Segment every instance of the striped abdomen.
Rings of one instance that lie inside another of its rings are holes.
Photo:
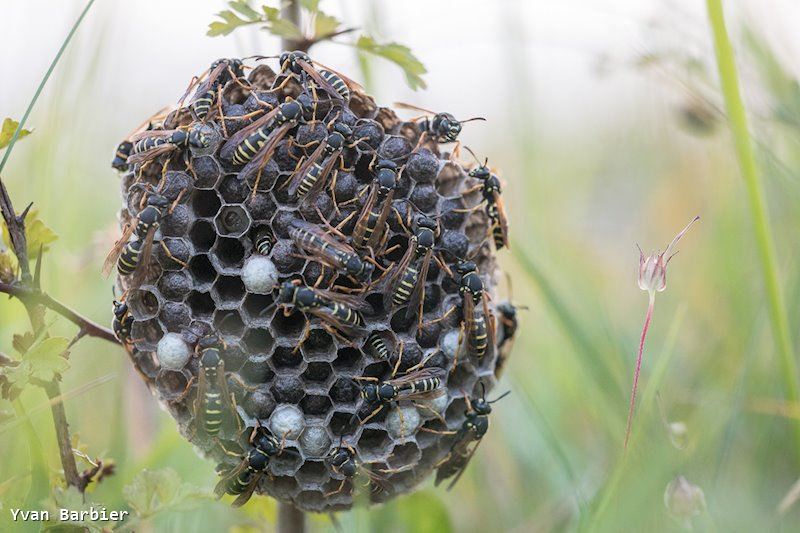
[[[216,87],[206,92],[194,101],[191,105],[191,107],[195,114],[198,120],[203,120],[207,115],[214,101],[216,94]]]
[[[471,322],[467,324],[467,345],[470,353],[478,358],[482,358],[485,354],[488,346],[488,339],[486,318],[482,315],[475,315]]]
[[[126,245],[117,262],[117,266],[119,274],[125,276],[132,274],[137,268],[143,244],[142,240],[137,239],[131,241]]]
[[[364,322],[363,318],[359,312],[337,302],[333,302],[330,307],[331,311],[331,314],[343,323],[350,326],[357,327],[364,327]]]
[[[304,197],[314,186],[317,182],[323,170],[323,166],[320,163],[314,162],[312,166],[303,177],[298,187],[296,194],[298,198]]]
[[[346,101],[350,99],[350,89],[340,76],[330,71],[324,69],[319,71],[319,73],[323,79],[329,83],[336,91],[341,98]]]
[[[268,255],[274,245],[275,240],[271,233],[267,230],[263,230],[257,234],[256,239],[255,246],[259,254],[264,255]]]
[[[377,332],[372,332],[366,340],[366,345],[375,358],[385,360],[389,358],[389,350],[382,336]]]
[[[159,147],[166,144],[170,143],[170,138],[152,137],[146,137],[139,140],[133,145],[132,153],[139,153],[151,150]]]
[[[441,384],[441,379],[437,377],[432,377],[415,381],[399,387],[397,391],[407,392],[412,394],[415,393],[422,393],[432,391],[438,389]]]
[[[403,274],[398,284],[392,299],[394,306],[401,306],[408,303],[418,280],[418,268],[414,265],[409,265]]]
[[[203,401],[204,421],[204,428],[207,434],[212,437],[218,434],[222,424],[223,405],[220,392],[209,387],[206,391]],[[217,368],[204,368],[205,376],[208,383],[216,383],[217,379]]]
[[[361,224],[356,227],[353,233],[353,245],[357,248],[364,248],[374,232],[381,214],[373,210],[368,215]]]
[[[266,127],[263,127],[258,129],[252,134],[246,138],[238,145],[232,158],[233,165],[241,165],[249,162],[264,145],[268,141],[270,129]]]

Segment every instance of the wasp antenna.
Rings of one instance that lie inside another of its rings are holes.
[[[486,121],[486,118],[482,117],[471,117],[471,118],[460,121],[462,124],[467,122],[474,121]]]
[[[480,161],[479,159],[473,151],[472,149],[465,145],[464,147],[472,156],[475,159],[476,163],[480,165]]]
[[[491,401],[489,401],[486,403],[492,404],[497,402],[508,395],[513,391],[509,390],[507,391],[495,399]]]

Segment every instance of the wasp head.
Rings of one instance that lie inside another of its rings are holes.
[[[285,304],[293,303],[296,294],[298,290],[298,286],[291,281],[286,281],[281,284],[278,296],[278,302]]]

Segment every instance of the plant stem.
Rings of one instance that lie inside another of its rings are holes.
[[[277,533],[303,533],[305,530],[305,514],[290,503],[278,501],[277,529]],[[287,0],[283,4],[281,13],[282,17],[292,22],[299,28],[300,26],[300,4],[295,0]],[[298,49],[298,43],[290,39],[282,38],[281,44],[284,51],[293,50]]]
[[[305,530],[305,516],[303,512],[295,507],[290,503],[282,502],[278,502],[277,533],[303,533]]]
[[[649,302],[643,327],[640,338],[631,394],[627,419],[624,445],[624,449],[627,449],[630,437],[635,406],[636,394],[637,392],[643,354],[644,345],[651,321],[654,308],[655,296],[655,291],[649,291]]]
[[[21,284],[8,284],[0,282],[0,293],[5,293],[17,298],[25,305],[42,305],[57,313],[76,325],[81,329],[79,334],[103,339],[119,345],[119,341],[111,330],[100,325],[84,317],[60,302],[51,297],[47,294],[38,290],[29,288]]]
[[[75,458],[72,451],[72,445],[64,405],[62,401],[51,402],[51,409],[61,461],[67,485],[76,487],[82,493],[85,489],[85,484],[77,469]],[[61,396],[60,386],[56,380],[54,380],[43,387],[49,399],[52,400]]]
[[[726,28],[721,0],[705,0],[714,39],[720,81],[737,158],[745,184],[758,248],[768,305],[768,312],[781,368],[787,399],[792,402],[800,401],[800,385],[786,308],[778,277],[775,247],[762,184],[758,171],[748,127],[745,109],[740,93],[738,75],[733,50]],[[800,423],[794,427],[796,444],[800,446]]]

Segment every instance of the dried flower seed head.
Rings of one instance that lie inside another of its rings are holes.
[[[671,515],[685,527],[691,528],[691,519],[703,513],[706,508],[706,504],[703,490],[690,482],[683,476],[678,476],[667,485],[664,495],[664,504]]]
[[[650,292],[663,292],[666,288],[666,269],[669,262],[673,256],[677,253],[674,249],[678,242],[690,228],[700,217],[696,216],[672,241],[664,251],[659,253],[653,253],[649,256],[645,257],[640,247],[640,257],[638,279],[638,284],[640,289]]]

